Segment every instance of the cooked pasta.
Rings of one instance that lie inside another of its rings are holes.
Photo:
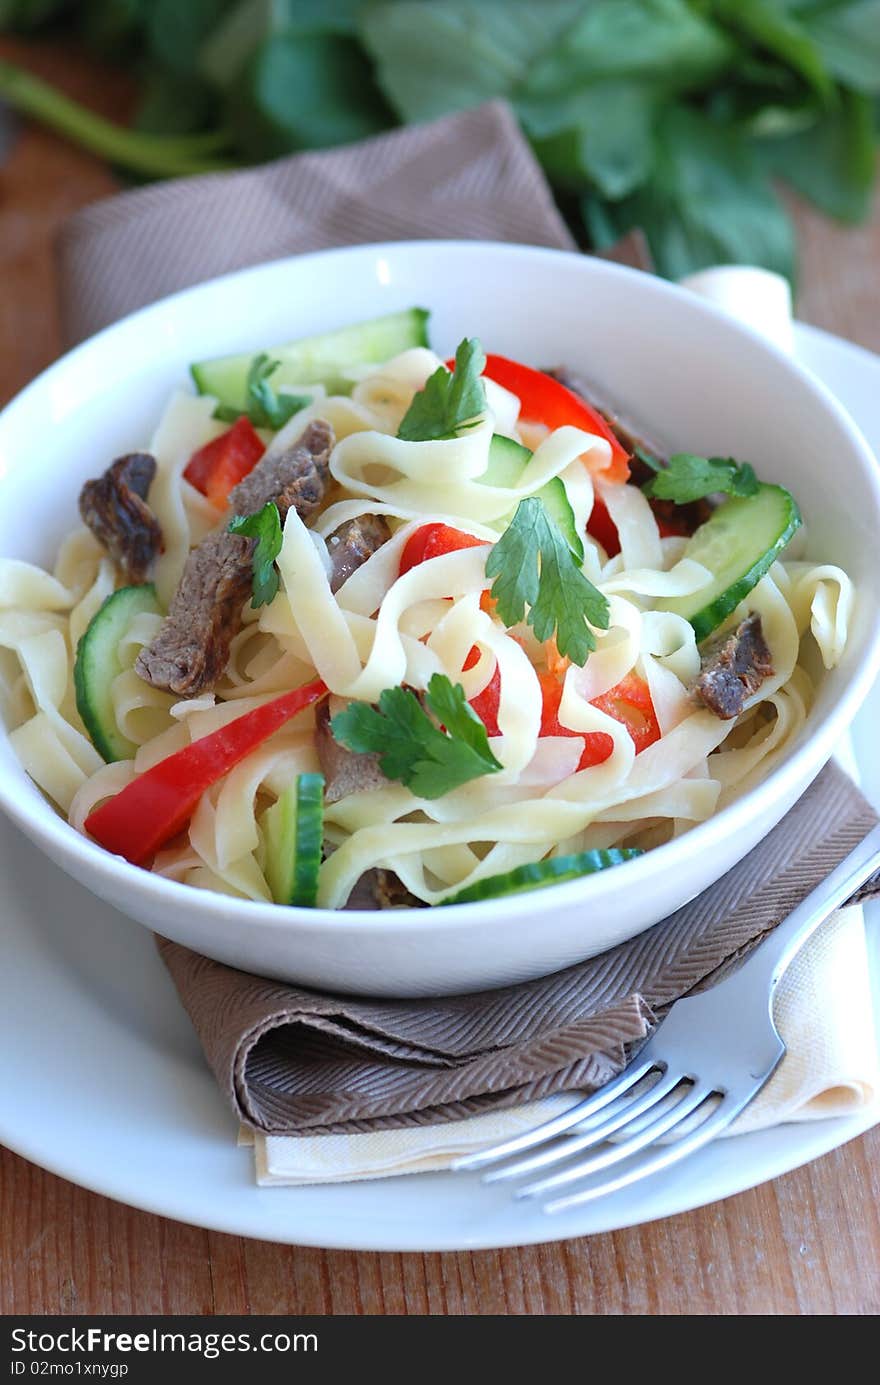
[[[12,745],[29,775],[79,832],[93,812],[169,757],[294,689],[321,679],[334,717],[351,704],[377,705],[387,689],[413,689],[422,710],[432,677],[447,678],[479,716],[489,700],[493,714],[483,721],[496,767],[432,797],[371,766],[372,777],[324,803],[322,858],[317,875],[317,905],[338,910],[376,868],[392,874],[415,903],[435,904],[533,863],[621,847],[656,847],[709,817],[775,767],[809,716],[819,667],[833,670],[844,650],[856,595],[847,574],[833,565],[780,555],[719,625],[720,636],[755,616],[773,662],[731,718],[694,695],[707,647],[681,603],[696,605],[718,575],[700,561],[685,531],[672,532],[640,486],[614,476],[614,448],[608,434],[568,423],[544,428],[512,389],[486,377],[484,408],[449,436],[413,440],[398,435],[415,398],[444,363],[424,346],[361,369],[349,395],[293,380],[279,391],[311,398],[280,429],[257,428],[265,462],[280,458],[319,420],[333,431],[329,484],[315,513],[286,510],[274,598],[257,608],[245,601],[223,671],[211,687],[190,694],[147,682],[138,655],[154,646],[192,553],[210,534],[225,532],[230,518],[184,475],[194,455],[226,434],[229,424],[215,417],[216,398],[179,392],[172,398],[147,449],[157,465],[146,499],[163,535],[154,570],[156,608],[134,611],[118,635],[106,700],[110,740],[125,751],[106,762],[84,724],[76,661],[82,638],[113,592],[127,586],[124,569],[87,527],[70,533],[51,573],[18,560],[0,559],[0,688]],[[267,815],[292,782],[323,770],[314,703],[278,729],[202,792],[187,822],[144,863],[165,878],[250,900],[271,901]],[[592,650],[582,662],[567,657],[524,616],[508,626],[500,616],[486,562],[522,502],[544,494],[557,481],[584,549],[576,568],[601,597],[608,627],[587,622]],[[379,522],[389,535],[333,589],[333,536],[345,527]],[[487,485],[491,450],[499,438],[534,446],[518,475]],[[412,563],[403,559],[428,525],[464,534],[461,544]],[[601,511],[616,531],[620,551],[609,554],[592,522]]]

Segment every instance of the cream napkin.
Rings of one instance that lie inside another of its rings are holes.
[[[786,972],[777,993],[774,1015],[788,1052],[771,1080],[726,1133],[731,1136],[780,1124],[850,1115],[880,1101],[880,1066],[871,995],[863,908],[857,905],[838,911],[801,952]],[[456,1157],[516,1134],[552,1117],[580,1098],[577,1094],[548,1097],[519,1107],[432,1126],[347,1135],[273,1136],[242,1129],[240,1143],[254,1145],[256,1181],[262,1186],[336,1183],[447,1169]],[[747,323],[787,351],[793,350],[793,329],[788,282],[764,270],[723,266],[691,277],[685,285]],[[836,756],[852,779],[859,779],[848,742]]]
[[[868,974],[868,960],[862,906],[852,906],[838,912],[797,957],[780,983],[774,1014],[788,1051],[773,1078],[728,1131],[731,1136],[784,1123],[852,1115],[880,1100],[880,1072]],[[446,1169],[457,1156],[517,1134],[566,1109],[578,1096],[552,1096],[520,1107],[433,1126],[347,1135],[281,1137],[242,1129],[241,1143],[254,1143],[256,1181],[262,1186],[343,1182]]]

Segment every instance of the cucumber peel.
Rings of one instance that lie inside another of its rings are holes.
[[[487,471],[479,478],[480,483],[491,486],[509,488],[515,487],[533,454],[526,447],[512,439],[496,434],[491,441]],[[560,477],[554,477],[534,494],[543,504],[548,514],[560,530],[579,563],[583,563],[584,553],[583,542],[576,529],[574,513],[568,499],[564,484]],[[507,524],[511,516],[501,523]]]
[[[638,848],[613,848],[602,850],[596,849],[570,855],[549,858],[517,867],[512,871],[484,878],[439,901],[443,905],[477,902],[485,899],[512,895],[578,878],[618,865],[644,854]]]
[[[350,394],[355,381],[346,373],[356,366],[382,363],[409,348],[428,345],[427,326],[428,310],[413,308],[326,333],[264,349],[279,366],[272,372],[272,387],[276,390],[283,386],[321,384],[332,394]],[[200,361],[191,365],[190,370],[199,393],[214,396],[225,411],[246,412],[248,372],[258,351]]]
[[[305,773],[297,776],[263,815],[262,823],[266,850],[266,878],[273,900],[279,904],[314,908],[317,898],[319,868],[322,860],[324,779],[320,773]]]
[[[719,505],[712,515],[690,538],[682,556],[699,562],[712,573],[712,579],[698,591],[683,597],[667,598],[657,602],[657,609],[681,615],[693,626],[698,643],[703,641],[730,616],[768,571],[801,525],[801,515],[793,496],[781,486],[762,483],[754,496],[731,498]]]
[[[96,749],[107,762],[133,758],[137,748],[118,728],[112,702],[112,682],[123,669],[118,656],[118,646],[132,619],[138,614],[145,612],[160,614],[161,610],[153,584],[122,587],[108,597],[93,617],[78,644],[74,667],[74,686],[77,710]]]

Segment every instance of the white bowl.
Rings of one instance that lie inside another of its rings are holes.
[[[241,901],[168,882],[106,853],[62,822],[24,773],[4,736],[0,742],[0,806],[55,862],[125,914],[183,944],[234,966],[324,988],[392,996],[470,991],[551,972],[628,939],[663,918],[718,879],[774,826],[827,761],[870,687],[880,663],[880,474],[863,436],[825,388],[776,349],[710,305],[665,282],[574,254],[486,243],[417,242],[358,247],[284,260],[221,278],[159,302],[97,335],[45,371],[0,416],[0,553],[50,565],[59,542],[75,522],[81,482],[148,438],[171,389],[180,386],[193,359],[268,345],[416,304],[431,308],[431,341],[443,356],[465,335],[478,335],[487,348],[542,366],[562,362],[581,369],[651,435],[675,448],[750,459],[762,475],[792,488],[807,520],[810,556],[845,566],[861,595],[842,665],[824,678],[806,728],[777,769],[759,787],[682,837],[613,871],[521,896],[432,910],[351,913],[285,908]]]

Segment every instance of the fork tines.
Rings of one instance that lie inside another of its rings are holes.
[[[517,1189],[516,1198],[529,1198],[588,1178],[647,1150],[665,1136],[673,1140],[626,1171],[595,1183],[584,1190],[551,1200],[544,1210],[554,1212],[617,1190],[677,1161],[710,1140],[734,1118],[741,1105],[709,1085],[681,1072],[671,1073],[668,1068],[646,1057],[592,1096],[535,1129],[494,1147],[457,1160],[454,1169],[475,1169],[498,1164],[483,1176],[486,1183],[510,1180],[556,1166],[615,1137],[614,1142],[575,1163]],[[537,1147],[538,1152],[507,1162],[511,1156]]]

